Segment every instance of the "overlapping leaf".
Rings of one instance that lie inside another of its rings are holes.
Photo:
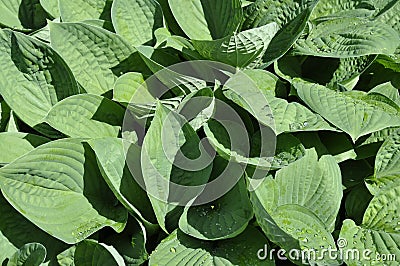
[[[242,10],[240,1],[236,0],[223,0],[219,1],[205,0],[189,0],[184,2],[177,0],[168,0],[169,5],[174,17],[182,29],[189,38],[199,40],[206,40],[219,39],[224,37],[230,35],[237,30],[242,19]]]
[[[82,85],[86,92],[100,95],[111,90],[117,77],[123,74],[129,70],[134,70],[135,64],[135,60],[132,55],[136,50],[126,41],[121,37],[106,30],[98,27],[83,23],[50,23],[50,30],[51,44],[54,49],[59,52],[71,69],[80,85]]]
[[[340,92],[330,90],[323,86],[298,80],[294,80],[293,84],[297,90],[299,96],[312,109],[334,125],[350,135],[354,142],[361,136],[386,128],[400,125],[400,118],[399,114],[386,106],[378,102],[370,102],[365,98],[355,98]]]
[[[106,226],[110,226],[119,232],[124,228],[127,217],[126,210],[114,205],[115,199],[105,183],[101,180],[94,157],[78,139],[69,139],[52,142],[41,146],[0,169],[0,187],[5,198],[22,214],[40,228],[59,239],[67,243],[75,243],[84,239],[93,233]]]
[[[46,44],[23,34],[3,29],[0,33],[0,56],[2,59],[1,70],[0,93],[10,107],[18,116],[22,120],[27,124],[32,127],[40,124],[48,111],[59,101],[71,95],[79,93],[79,89],[72,73],[62,57]]]
[[[147,43],[153,40],[154,36],[153,32],[158,28],[163,27],[163,19],[161,7],[155,0],[141,0],[137,1],[119,0],[114,0],[112,7],[112,19],[116,32],[127,40],[133,45],[138,45]]]

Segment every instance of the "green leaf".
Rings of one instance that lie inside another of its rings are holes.
[[[399,229],[400,231],[400,216],[398,211],[398,207],[400,203],[400,175],[395,175],[384,177],[371,179],[367,180],[367,185],[371,192],[374,196],[365,212],[361,226],[356,226],[352,220],[345,220],[341,230],[340,237],[346,240],[348,244],[345,249],[371,250],[368,254],[370,258],[361,257],[360,261],[366,265],[373,265],[380,261],[378,254],[386,256],[392,256],[390,260],[388,258],[385,262],[390,266],[399,264],[400,249],[398,245],[400,238]],[[348,258],[344,261],[350,265],[356,265],[355,258]]]
[[[0,197],[0,211],[1,215],[0,220],[0,262],[2,263],[6,258],[10,258],[20,248],[29,243],[36,242],[40,243],[48,249],[46,261],[54,262],[56,254],[66,248],[67,245],[49,235],[34,225],[14,209],[1,194]]]
[[[112,20],[117,34],[121,35],[123,37],[133,45],[138,45],[147,43],[152,41],[154,37],[153,33],[157,28],[161,28],[163,25],[163,16],[161,6],[154,0],[137,0],[133,1],[123,0],[114,0],[112,6]]]
[[[398,129],[389,135],[379,150],[376,156],[375,167],[375,176],[378,178],[390,175],[396,174],[400,174],[400,129]]]
[[[319,130],[336,130],[323,120],[321,116],[315,114],[305,107],[300,104],[295,102],[289,104],[286,100],[270,96],[270,93],[265,91],[258,87],[259,84],[251,83],[245,72],[239,72],[231,77],[226,83],[223,90],[225,96],[243,108],[255,117],[260,123],[273,129],[277,135],[283,132],[312,131]]]
[[[189,0],[184,2],[177,0],[168,0],[170,8],[176,21],[185,33],[190,39],[205,40],[219,39],[232,34],[237,30],[242,20],[242,13],[241,2],[238,0],[222,0],[218,1],[208,0]]]
[[[376,17],[376,21],[382,22],[386,24],[391,26],[394,29],[400,34],[400,25],[398,22],[400,19],[400,14],[399,16],[400,10],[400,3],[397,1],[382,1],[384,2],[388,2],[388,4],[378,12],[377,11]]]
[[[313,29],[306,39],[299,39],[295,46],[294,54],[299,55],[308,55],[339,58],[354,57],[375,54],[393,54],[400,43],[400,35],[388,25],[375,21],[352,18],[340,18],[326,21],[319,24]]]
[[[41,5],[47,13],[48,13],[54,18],[58,18],[60,17],[59,4],[58,0],[40,0],[40,3]]]
[[[124,115],[124,109],[115,103],[108,99],[97,95],[89,94],[79,94],[67,98],[59,102],[50,110],[44,120],[48,124],[66,135],[75,138],[117,137],[118,136]]]
[[[117,77],[130,70],[134,70],[136,60],[133,58],[133,54],[136,50],[126,41],[121,37],[106,30],[98,27],[83,23],[50,23],[50,34],[52,47],[63,57],[75,75],[78,81],[84,88],[86,92],[100,95],[112,89]]]
[[[146,244],[147,238],[145,229],[141,223],[135,219],[132,219],[128,225],[129,229],[124,231],[122,234],[114,234],[110,236],[104,240],[105,244],[109,245],[115,248],[124,259],[125,263],[128,265],[141,265],[147,261],[149,257],[149,255],[146,250]]]
[[[400,116],[390,112],[380,104],[373,102],[369,102],[365,99],[352,97],[347,94],[330,90],[323,86],[295,79],[293,83],[297,91],[300,98],[313,110],[319,114],[331,123],[345,132],[349,134],[354,142],[361,136],[386,128],[400,125]]]
[[[134,215],[139,218],[144,222],[151,226],[155,219],[154,214],[152,211],[150,202],[144,190],[138,183],[138,181],[143,182],[142,174],[140,169],[135,169],[140,167],[140,148],[136,144],[132,144],[120,139],[107,137],[109,138],[100,138],[89,140],[88,143],[94,151],[97,157],[97,161],[104,179],[116,197],[132,215]],[[130,162],[126,165],[125,161]]]
[[[276,173],[275,181],[280,190],[279,197],[277,203],[278,206],[289,204],[297,204],[307,208],[313,212],[325,225],[330,232],[334,230],[335,221],[340,207],[340,203],[343,195],[341,183],[341,172],[334,158],[329,155],[322,156],[318,162],[316,151],[313,149],[307,151],[304,157],[283,168]]]
[[[265,266],[275,265],[274,261],[267,258],[263,261],[257,258],[256,253],[266,245],[268,251],[267,239],[256,229],[252,227],[248,227],[244,232],[235,238],[216,242],[201,241],[186,235],[180,231],[176,230],[160,243],[150,257],[149,265],[172,265],[181,266],[185,265],[189,266],[196,265],[224,265],[228,266],[239,265],[267,265]],[[245,250],[245,253],[238,253],[237,250]]]
[[[314,8],[318,1],[314,0],[308,0],[304,1],[296,0],[275,1],[271,0],[257,0],[254,4],[247,9],[246,19],[243,26],[246,28],[258,27],[275,21],[279,26],[279,30],[275,37],[272,40],[263,58],[263,66],[267,66],[284,55],[289,50],[293,44],[300,36],[307,24],[309,18]]]
[[[0,24],[13,29],[23,30],[38,29],[42,27],[46,24],[46,13],[41,6],[38,0],[32,0],[28,1],[22,0],[0,0]]]
[[[64,258],[60,256],[59,261],[64,261],[68,258],[72,265],[107,265],[124,266],[126,265],[123,258],[117,251],[114,247],[101,243],[88,239],[90,240],[85,240],[76,245],[76,248],[69,251],[70,253],[64,257]]]
[[[273,37],[278,32],[278,27],[276,23],[271,23],[260,27],[237,33],[215,40],[193,40],[192,42],[194,47],[199,54],[206,59],[217,61],[237,67],[243,68],[254,62],[256,60],[263,55]]]
[[[253,215],[252,207],[247,192],[246,186],[243,177],[231,190],[220,198],[210,203],[204,205],[187,207],[180,218],[179,227],[183,232],[193,237],[204,240],[216,240],[232,238],[238,235],[244,231]]]
[[[147,85],[144,80],[143,75],[140,73],[135,72],[131,72],[123,75],[118,78],[114,85],[113,94],[113,100],[123,103],[138,104],[142,104],[153,103],[157,100],[151,95],[147,89]]]
[[[36,147],[41,145],[49,141],[48,139],[43,137],[31,134],[24,133],[10,132],[6,132],[4,133],[0,133],[0,148],[3,152],[0,155],[0,165],[6,164],[11,162],[21,156],[31,151]]]
[[[79,89],[72,73],[62,58],[54,50],[44,43],[23,34],[3,29],[0,33],[0,58],[3,60],[0,68],[1,77],[0,82],[0,93],[9,106],[18,116],[22,120],[31,127],[38,126],[47,113],[57,102],[71,95],[79,93]],[[40,130],[39,126],[36,129]]]
[[[115,205],[116,200],[103,180],[99,178],[100,174],[96,164],[94,154],[77,139],[70,139],[51,142],[39,147],[0,169],[0,187],[5,198],[23,215],[40,228],[57,238],[67,243],[77,243],[105,226],[110,226],[119,233],[124,228],[127,217],[126,209]]]
[[[176,201],[183,203],[187,203],[195,198],[201,193],[203,184],[208,180],[211,170],[211,165],[210,158],[199,150],[199,139],[195,132],[186,122],[183,117],[165,107],[158,102],[154,118],[146,135],[143,142],[141,157],[143,176],[147,191],[159,224],[164,231],[167,231],[165,224],[166,215],[172,210],[176,208]],[[170,182],[177,184],[189,186],[194,186],[187,193],[184,191],[174,191],[173,195],[170,194]],[[191,164],[192,160],[197,161],[196,165]],[[174,165],[178,162],[184,165]],[[181,169],[183,167],[189,170]]]
[[[67,0],[59,0],[59,6],[62,22],[72,22],[81,21],[89,19],[98,19],[111,20],[110,17],[112,0],[77,0],[72,2]]]
[[[280,205],[274,212],[273,216],[275,221],[286,233],[299,241],[300,246],[303,251],[309,251],[313,250],[316,254],[314,258],[312,254],[308,259],[310,264],[315,263],[318,265],[340,265],[339,262],[328,256],[324,257],[324,253],[329,248],[333,250],[336,248],[334,240],[331,234],[326,229],[325,225],[313,212],[306,208],[296,204]]]
[[[363,14],[367,15],[371,15],[375,12],[375,8],[374,4],[378,3],[383,1],[373,1],[351,0],[337,0],[333,1],[327,0],[319,0],[319,1],[312,15],[312,20],[331,15],[340,16],[346,16],[346,13],[353,15],[358,14],[353,11],[357,11],[359,15]]]
[[[342,250],[343,254],[345,254],[352,250],[360,250],[360,258],[349,256],[345,260],[346,264],[351,266],[360,265],[378,265],[383,264],[391,266],[395,266],[399,264],[400,250],[398,244],[400,241],[400,234],[393,232],[386,232],[382,230],[378,230],[367,228],[363,226],[358,226],[351,220],[345,220],[341,229],[340,238],[345,240],[347,245]],[[386,260],[378,259],[382,257],[385,256]],[[368,250],[368,252],[364,251]]]
[[[30,244],[26,244],[22,247],[12,256],[7,264],[7,266],[21,266],[25,265],[36,266],[40,266],[44,261],[46,257],[46,249],[42,244],[38,243],[28,243]]]

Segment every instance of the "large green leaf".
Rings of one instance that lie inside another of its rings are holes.
[[[54,18],[58,18],[60,17],[59,4],[58,0],[40,0],[40,3],[41,5],[46,11],[48,13]]]
[[[374,4],[378,2],[382,2],[382,1],[348,0],[319,0],[319,1],[312,15],[311,19],[317,19],[322,17],[335,16],[345,16],[343,17],[352,16],[371,16],[375,12],[375,8]]]
[[[267,240],[258,230],[253,227],[248,227],[244,232],[235,238],[216,242],[201,241],[186,235],[177,229],[162,241],[150,257],[149,265],[153,266],[158,265],[194,266],[207,265],[224,265],[228,266],[239,265],[252,265],[256,266],[261,265],[275,265],[274,261],[269,259],[269,256],[263,261],[257,258],[257,252],[265,247],[268,250]],[[237,250],[247,251],[242,253]]]
[[[304,157],[283,168],[276,173],[275,179],[276,185],[273,186],[278,189],[275,208],[278,206],[288,204],[296,204],[307,208],[311,211],[324,223],[328,231],[333,231],[335,222],[340,206],[341,199],[343,195],[341,183],[341,175],[340,170],[334,158],[329,155],[323,155],[318,162],[317,152],[313,149],[307,151]]]
[[[137,0],[133,1],[125,0],[114,0],[112,7],[112,19],[116,32],[127,40],[133,45],[138,45],[147,43],[153,40],[154,36],[154,32],[157,28],[161,28],[163,25],[163,18],[161,6],[154,0]]]
[[[0,134],[0,149],[2,152],[0,155],[0,166],[9,163],[28,152],[32,151],[35,147],[39,146],[49,141],[48,139],[43,137],[31,134],[14,132],[5,132]]]
[[[220,198],[210,203],[204,205],[187,207],[181,217],[179,223],[180,230],[189,235],[196,238],[206,240],[216,240],[232,238],[238,235],[244,231],[253,215],[252,207],[248,196],[246,187],[243,177],[230,191]]]
[[[9,259],[18,249],[29,243],[36,242],[40,243],[48,249],[46,261],[54,262],[56,254],[66,248],[66,244],[54,238],[37,227],[19,213],[4,199],[3,195],[0,195],[0,211],[1,215],[0,220],[0,264],[7,258]]]
[[[225,96],[243,108],[255,117],[260,123],[273,129],[277,135],[283,132],[310,131],[321,130],[336,130],[325,121],[319,115],[315,114],[305,107],[296,102],[290,103],[283,99],[271,96],[269,92],[259,88],[259,85],[251,82],[247,76],[246,72],[239,72],[228,80],[223,88]]]
[[[287,250],[292,249],[297,249],[308,250],[312,249],[318,251],[329,247],[334,248],[333,238],[329,233],[333,231],[336,218],[341,204],[342,192],[340,169],[332,156],[324,154],[318,162],[316,151],[313,149],[307,151],[306,156],[287,166],[278,171],[274,180],[269,176],[264,179],[251,193],[251,200],[253,204],[256,218],[259,224],[269,239]]]
[[[81,21],[89,19],[99,19],[110,20],[110,17],[112,0],[76,0],[72,1],[64,0],[59,0],[59,7],[62,21],[66,22],[70,22]]]
[[[93,233],[106,226],[110,226],[119,232],[124,228],[127,217],[126,209],[115,205],[116,201],[106,184],[101,178],[95,160],[94,154],[77,139],[70,139],[51,142],[39,147],[0,169],[0,187],[5,198],[22,214],[40,228],[57,238],[67,243],[75,243],[84,239]]]
[[[39,3],[39,0],[0,0],[0,24],[9,27],[13,29],[23,30],[36,29],[43,27],[46,23],[46,13]]]
[[[387,2],[387,5],[376,13],[376,21],[379,21],[391,26],[394,29],[400,34],[400,22],[399,24],[400,18],[400,2],[395,0],[394,1],[389,1],[387,0],[382,2]]]
[[[339,58],[354,57],[375,54],[393,54],[400,43],[400,35],[388,25],[379,22],[354,18],[339,18],[326,21],[319,24],[313,29],[306,39],[299,39],[295,46],[294,54],[303,55],[308,55]]]
[[[7,264],[7,266],[25,266],[23,265],[39,266],[43,263],[46,257],[46,249],[42,244],[38,243],[30,243],[26,244],[17,251],[10,259]]]
[[[279,29],[276,23],[270,23],[260,27],[237,33],[215,40],[193,40],[192,42],[194,47],[199,54],[206,59],[217,61],[241,68],[245,67],[252,63],[257,59],[259,60],[264,53],[272,39]]]
[[[315,255],[312,252],[307,259],[307,256],[300,258],[313,265],[328,265],[332,266],[341,264],[335,259],[328,256],[324,256],[324,253],[329,249],[335,250],[336,248],[334,240],[329,231],[327,231],[325,225],[313,212],[306,208],[296,204],[280,205],[274,212],[273,216],[275,221],[283,231],[298,241],[303,254],[307,254],[307,252],[313,251]]]
[[[0,33],[0,56],[2,63],[0,69],[0,93],[9,106],[18,116],[22,120],[27,124],[32,127],[40,124],[48,111],[59,101],[71,95],[79,93],[79,89],[71,71],[61,57],[54,50],[44,43],[23,34],[3,29]]]
[[[108,99],[101,96],[90,94],[80,94],[66,98],[55,105],[48,113],[44,120],[47,123],[54,128],[68,136],[79,138],[114,137],[117,137],[124,117],[124,109],[117,104]]]
[[[340,92],[336,92],[320,85],[295,79],[293,83],[301,99],[316,112],[340,129],[349,134],[354,142],[361,136],[386,128],[400,125],[400,116],[389,108],[381,103],[368,101],[367,97],[351,97],[351,95]]]
[[[104,178],[116,197],[125,207],[129,212],[148,224],[153,223],[155,219],[149,200],[143,188],[139,186],[138,181],[144,182],[142,180],[140,165],[140,149],[136,144],[132,144],[120,139],[108,137],[109,138],[99,138],[87,141],[96,154],[98,163]],[[125,160],[129,160],[128,166],[126,166]]]
[[[172,12],[179,25],[185,33],[190,39],[205,40],[219,39],[232,34],[238,29],[242,19],[242,13],[241,2],[238,0],[221,0],[217,1],[209,0],[189,0],[185,1],[175,0],[168,0]]]
[[[60,254],[57,258],[60,265],[94,265],[98,266],[103,265],[107,265],[124,266],[126,265],[123,258],[114,247],[98,242],[94,240],[89,239],[83,241]]]
[[[298,39],[305,28],[308,20],[315,6],[318,1],[314,0],[305,0],[307,1],[297,0],[274,1],[272,0],[258,0],[247,9],[246,19],[243,26],[246,28],[258,27],[275,21],[279,26],[279,30],[275,37],[272,40],[263,58],[263,66],[266,66],[282,56],[290,49],[294,42]]]
[[[376,157],[375,168],[375,175],[377,178],[386,176],[394,174],[400,174],[400,129],[398,129],[392,133],[387,138],[379,150]]]
[[[131,103],[143,104],[152,103],[156,101],[154,97],[151,95],[147,89],[147,84],[145,83],[143,75],[140,73],[134,72],[130,72],[123,75],[118,78],[114,85],[113,94],[113,100],[123,103],[128,103],[133,104]]]
[[[181,200],[186,203],[198,196],[202,190],[202,185],[207,182],[211,171],[211,166],[210,161],[198,156],[204,156],[199,149],[199,138],[193,129],[186,122],[183,117],[167,108],[158,102],[156,111],[152,122],[143,142],[141,157],[143,176],[147,191],[159,224],[166,232],[165,221],[166,215],[176,207],[176,202]],[[170,182],[181,185],[192,186],[197,186],[190,189],[174,191],[174,195],[170,195]],[[176,159],[180,160],[182,165],[175,165]],[[200,164],[192,165],[191,160],[195,160]],[[187,195],[185,191],[188,190]],[[187,170],[181,168],[187,168]]]
[[[52,47],[61,54],[75,75],[78,81],[88,93],[101,94],[111,90],[117,77],[130,70],[135,67],[135,59],[131,56],[136,50],[126,41],[121,37],[106,30],[98,27],[83,23],[50,23],[50,34]]]
[[[395,232],[386,232],[382,230],[371,229],[363,226],[358,226],[351,220],[345,220],[341,229],[340,236],[342,243],[347,244],[342,250],[342,254],[350,254],[356,250],[360,252],[360,256],[349,256],[345,258],[346,264],[350,266],[363,265],[369,266],[372,265],[380,265],[397,266],[400,262],[400,248],[397,246],[400,241],[400,234]]]

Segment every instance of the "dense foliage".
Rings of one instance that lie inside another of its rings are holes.
[[[317,265],[400,265],[400,0],[51,0],[0,0],[0,264],[8,265],[272,265],[313,263]],[[214,198],[216,191],[204,185],[218,180],[224,173],[225,179],[214,187],[229,189]],[[315,251],[317,256],[296,257],[288,252]],[[342,254],[368,250],[368,256],[353,257]],[[325,249],[332,249],[341,256],[328,256]],[[269,254],[272,249],[286,252]],[[228,120],[232,115],[242,122]]]

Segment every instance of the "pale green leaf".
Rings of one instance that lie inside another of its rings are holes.
[[[126,223],[127,213],[124,208],[115,205],[116,200],[108,189],[106,183],[100,178],[100,174],[95,161],[95,155],[77,139],[52,141],[39,147],[0,169],[0,187],[5,198],[22,214],[40,228],[57,238],[67,243],[77,243],[105,226],[111,226],[118,232],[122,231]]]
[[[48,13],[54,18],[59,18],[60,16],[59,5],[59,1],[57,0],[40,0],[40,3],[41,5],[46,11]]]
[[[389,135],[379,150],[376,157],[375,166],[375,175],[377,178],[386,176],[394,174],[400,174],[400,129],[397,129]]]
[[[189,0],[185,1],[175,0],[168,0],[169,5],[174,17],[184,32],[190,39],[205,40],[209,40],[222,38],[231,34],[237,30],[242,19],[242,13],[241,2],[238,0],[221,0],[217,1],[211,0]]]
[[[270,23],[260,27],[237,33],[215,40],[193,40],[192,42],[194,47],[199,54],[206,59],[217,61],[241,68],[245,67],[252,63],[263,55],[272,39],[278,31],[278,27],[276,23]]]
[[[28,152],[32,151],[36,147],[41,145],[49,141],[48,139],[43,137],[32,134],[13,132],[7,132],[3,133],[0,133],[0,149],[2,152],[0,155],[0,165],[9,163]]]
[[[340,232],[340,238],[345,240],[346,246],[342,250],[342,254],[351,254],[355,250],[360,251],[360,256],[349,256],[345,258],[346,264],[350,266],[363,265],[369,266],[372,265],[380,265],[397,266],[400,262],[400,249],[398,245],[400,242],[400,234],[393,232],[387,232],[380,230],[371,229],[363,226],[358,226],[351,220],[345,220]]]
[[[376,102],[370,102],[365,99],[358,97],[351,97],[351,95],[340,92],[336,92],[320,85],[295,79],[293,83],[297,91],[299,96],[311,109],[319,114],[334,125],[350,135],[354,142],[361,136],[386,128],[400,125],[400,116],[395,113],[389,112],[387,108],[383,108],[383,104],[379,104]]]
[[[151,208],[150,202],[143,188],[137,182],[144,182],[140,168],[140,148],[136,144],[132,144],[120,139],[108,137],[109,138],[99,138],[87,141],[96,154],[99,167],[106,182],[116,197],[125,207],[131,214],[139,218],[144,222],[151,226],[155,219],[154,215]],[[128,162],[126,166],[125,159]]]
[[[318,115],[312,112],[304,106],[296,102],[290,103],[283,99],[274,97],[269,94],[272,94],[258,87],[259,85],[251,81],[245,72],[239,72],[228,80],[223,88],[225,96],[252,114],[260,123],[273,129],[277,135],[283,132],[312,131],[319,130],[328,130],[337,131],[332,127]]]
[[[176,201],[183,203],[187,203],[197,197],[202,190],[202,185],[208,180],[211,170],[211,165],[208,158],[203,158],[204,154],[199,151],[199,138],[191,127],[186,122],[183,117],[167,108],[158,102],[156,111],[152,122],[143,142],[141,157],[143,176],[147,191],[159,224],[166,232],[165,220],[167,213],[176,207]],[[186,192],[184,191],[174,192],[174,195],[170,195],[170,181],[181,185],[196,186]],[[182,161],[183,165],[174,165],[177,159]],[[190,164],[195,158],[197,163],[196,165]],[[183,167],[191,170],[185,170],[181,168]],[[183,156],[187,158],[178,158]]]
[[[132,56],[136,50],[126,41],[119,36],[104,29],[84,23],[50,23],[50,29],[51,45],[65,60],[71,69],[78,81],[88,93],[92,93],[100,95],[112,89],[117,77],[121,75],[135,67],[135,60]]]
[[[140,73],[135,72],[131,72],[123,75],[118,78],[114,85],[113,94],[113,100],[123,103],[137,104],[141,104],[154,103],[156,99],[151,95],[147,89],[147,85],[144,80],[143,75]]]
[[[22,120],[27,124],[32,127],[40,124],[48,111],[59,101],[71,95],[79,93],[79,89],[72,73],[62,58],[50,47],[44,43],[23,34],[3,29],[0,33],[0,58],[3,60],[0,68],[1,77],[0,82],[0,93],[9,106],[18,116]]]
[[[22,0],[0,0],[0,24],[13,29],[24,30],[37,29],[43,27],[46,23],[46,13],[40,4],[38,0],[32,0],[28,1]]]
[[[278,24],[279,30],[272,40],[263,58],[263,66],[267,66],[284,55],[289,50],[293,44],[300,36],[307,24],[309,18],[315,6],[318,1],[314,0],[308,0],[304,1],[298,0],[286,0],[282,1],[264,0],[257,0],[254,4],[247,9],[246,19],[243,26],[246,28],[252,28],[261,26],[275,21]]]
[[[136,0],[132,1],[126,0],[114,0],[112,6],[112,20],[117,34],[121,35],[123,37],[133,45],[138,45],[147,43],[152,41],[154,37],[153,31],[163,26],[163,18],[161,6],[154,0]]]
[[[76,0],[72,1],[64,0],[59,0],[59,8],[61,16],[62,21],[67,22],[72,22],[81,21],[89,19],[99,19],[110,20],[110,16],[111,10],[112,0]]]
[[[18,249],[29,243],[38,242],[45,246],[48,251],[46,261],[55,262],[55,257],[57,253],[65,249],[67,245],[56,239],[38,228],[14,209],[5,199],[2,194],[0,196],[0,211],[1,215],[0,220],[0,262],[2,263],[7,258],[9,259]]]
[[[117,104],[106,98],[101,96],[90,94],[80,94],[66,98],[55,105],[48,113],[44,120],[47,123],[54,128],[66,135],[71,137],[82,138],[111,137],[116,137],[118,136],[124,115],[124,109]]]
[[[376,54],[393,54],[400,43],[400,35],[388,25],[375,21],[352,18],[339,18],[326,21],[319,24],[313,29],[306,39],[299,39],[295,46],[294,54],[301,55],[308,55],[339,58],[354,57]]]
[[[207,265],[222,265],[226,266],[241,265],[252,265],[256,266],[261,265],[270,266],[275,265],[274,261],[267,258],[263,261],[257,258],[257,253],[259,249],[264,249],[265,245],[269,251],[268,240],[258,230],[253,227],[248,227],[244,232],[235,238],[213,243],[196,239],[186,235],[177,229],[161,242],[150,257],[149,265],[153,266],[158,265],[194,266]],[[237,250],[242,250],[247,252],[241,253]]]

